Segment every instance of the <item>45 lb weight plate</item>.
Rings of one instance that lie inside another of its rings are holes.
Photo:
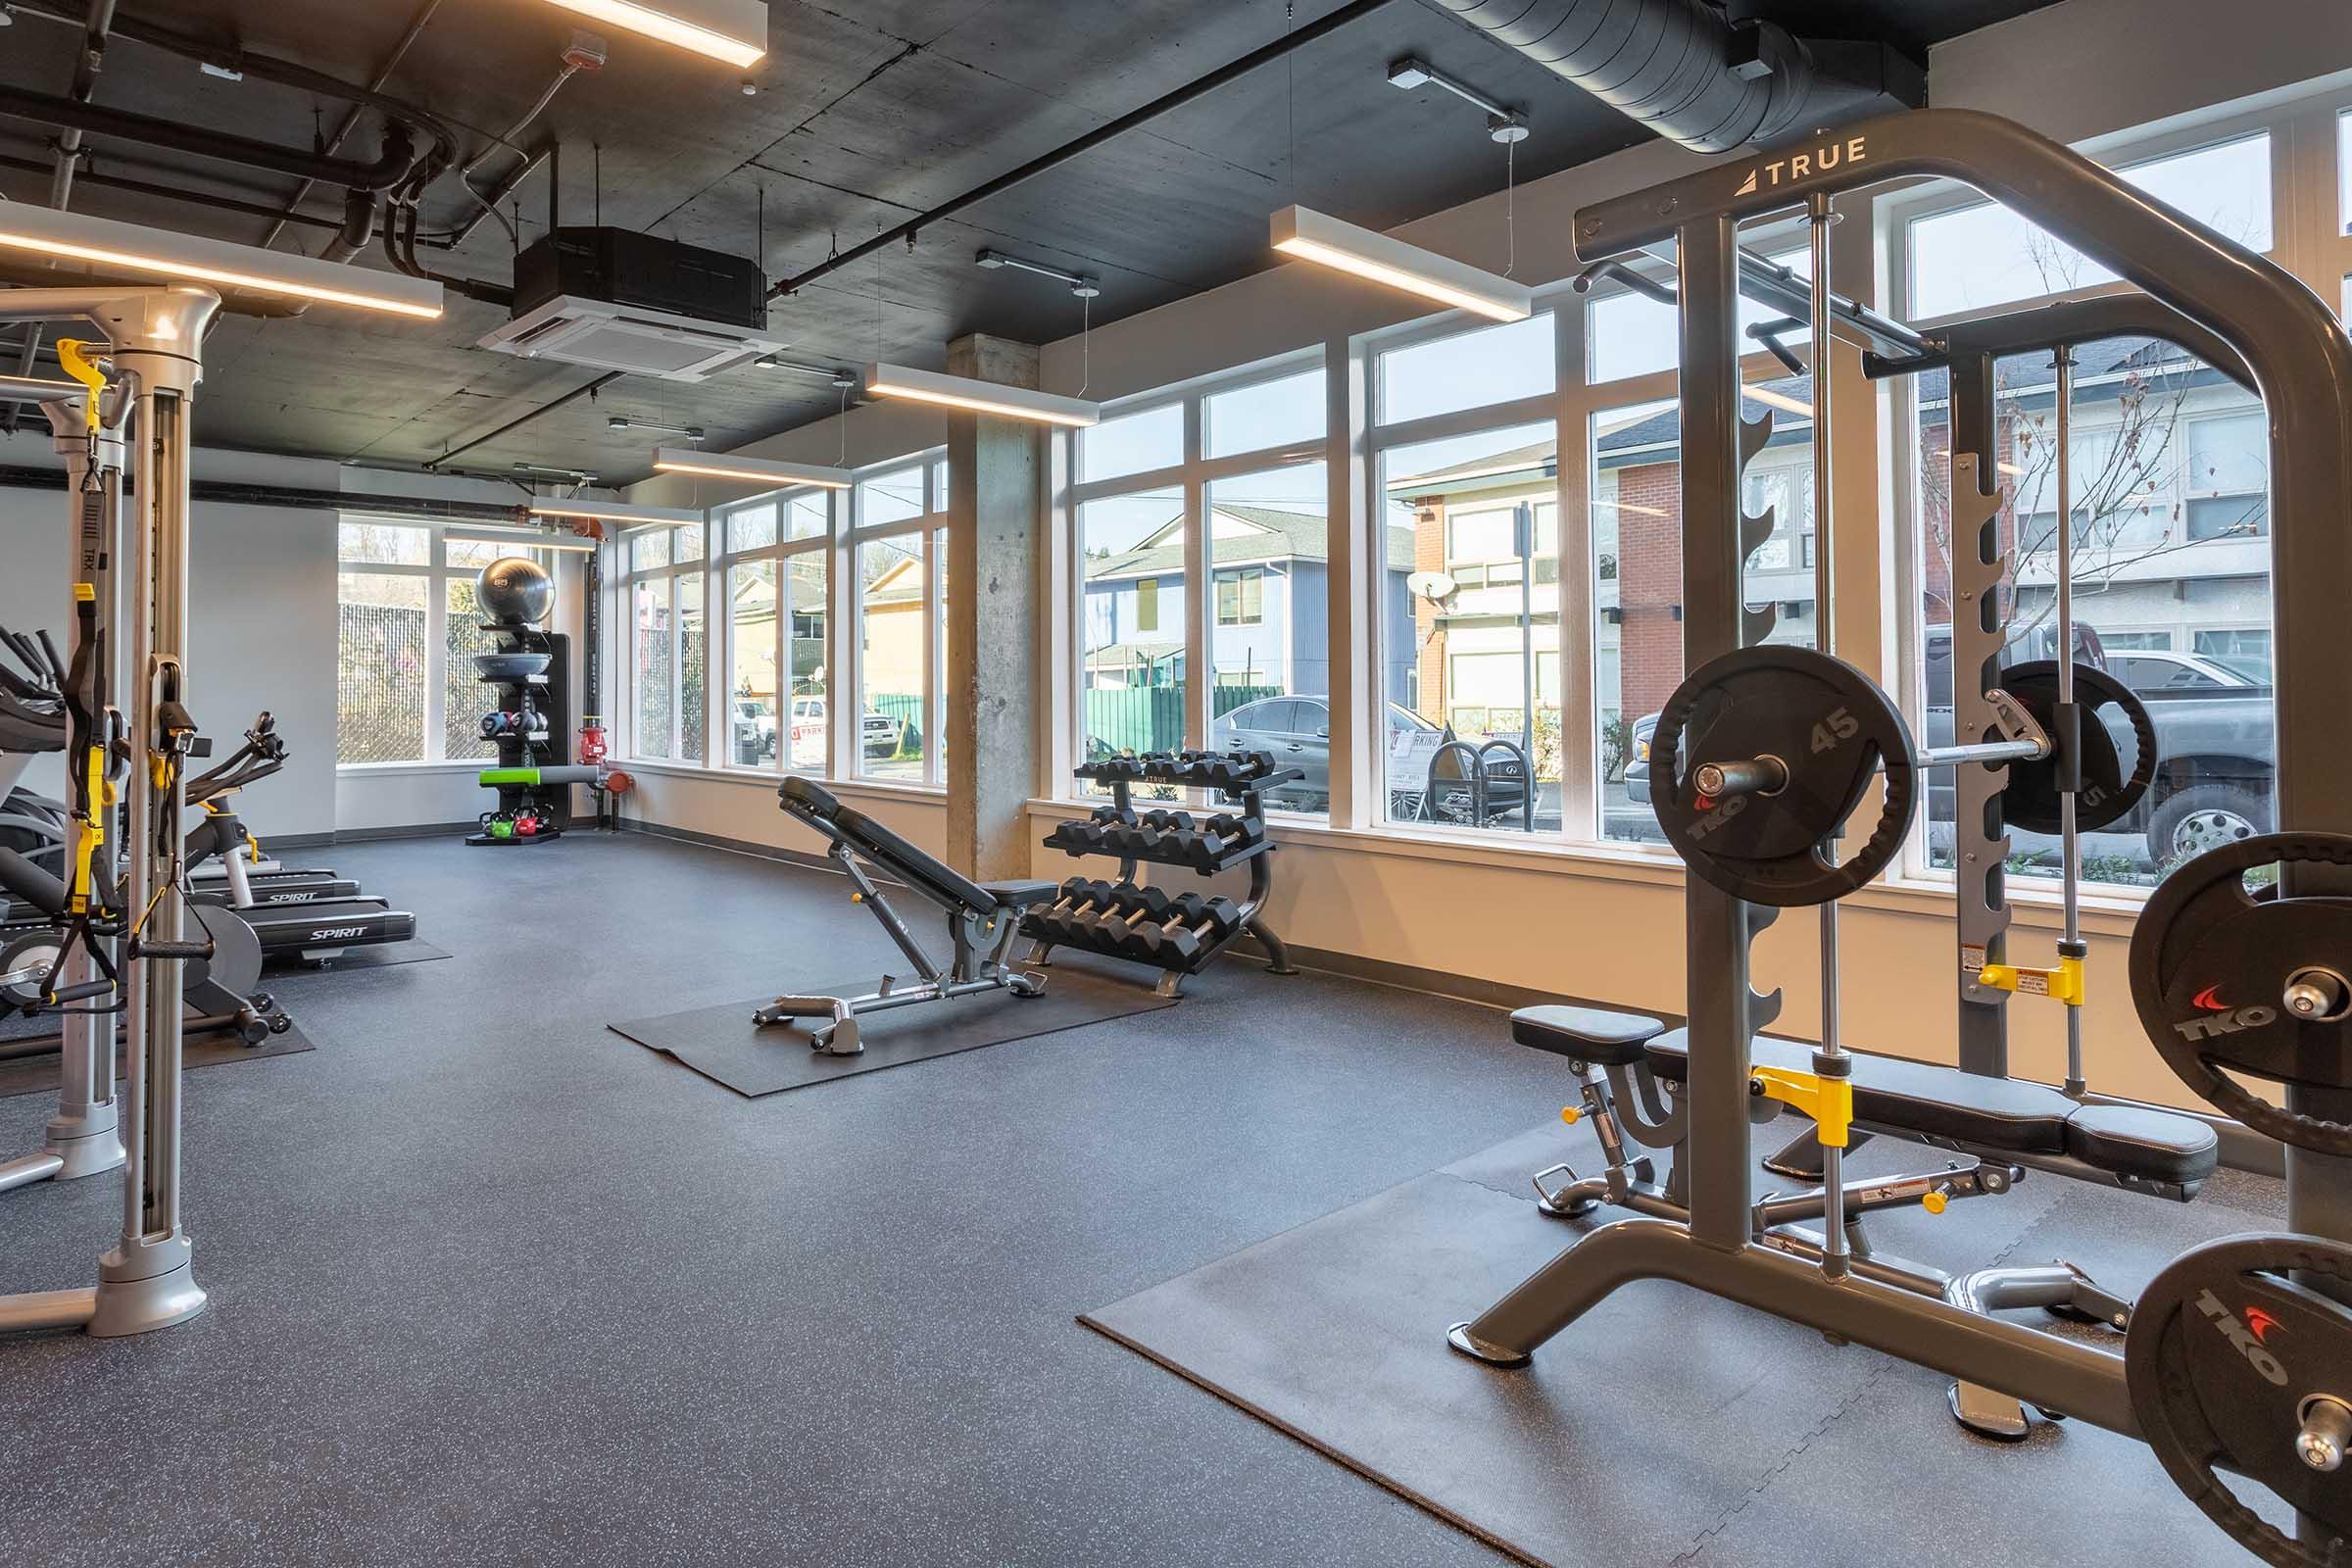
[[[2106,672],[2078,662],[2075,668],[2075,698],[2081,713],[2081,790],[2077,796],[2078,829],[2089,833],[2125,818],[2147,792],[2159,760],[2156,733],[2147,708],[2132,691]],[[2054,757],[2009,762],[2008,781],[2002,796],[2003,819],[2010,825],[2038,833],[2057,834],[2062,828],[2059,788],[2060,759]],[[2055,660],[2017,663],[2003,672],[2000,684],[2046,731],[2055,735],[2058,668]],[[2132,732],[2135,756],[2128,773],[2103,716],[2111,710],[2123,720]]]
[[[1723,655],[1688,677],[1664,708],[1652,738],[1651,798],[1665,837],[1697,875],[1728,894],[1757,904],[1794,907],[1830,903],[1867,884],[1894,858],[1907,835],[1917,801],[1915,755],[1909,730],[1891,700],[1863,673],[1841,661],[1803,647],[1764,645]],[[1882,809],[1855,852],[1842,862],[1833,858],[1830,843],[1859,807],[1873,778],[1884,770],[1886,786]]]

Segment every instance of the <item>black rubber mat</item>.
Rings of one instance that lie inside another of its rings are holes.
[[[314,1051],[316,1047],[296,1022],[281,1034],[268,1036],[262,1044],[249,1047],[234,1038],[219,1037],[189,1042],[184,1049],[184,1066],[191,1069],[228,1062],[253,1060]],[[54,1094],[58,1086],[58,1057],[51,1054],[13,1060],[0,1060],[0,1100],[34,1094]],[[120,1043],[118,1047],[118,1077],[122,1067]],[[45,1033],[51,1030],[35,1028],[31,1033]]]
[[[1524,1180],[1552,1158],[1594,1159],[1592,1138],[1554,1126],[1525,1135],[1081,1318],[1087,1324],[1506,1551],[1539,1565],[1707,1564],[1900,1563],[2067,1562],[2071,1565],[2230,1562],[2236,1550],[2180,1494],[2143,1446],[2077,1423],[2045,1427],[2022,1446],[1993,1445],[1960,1432],[1945,1412],[1939,1376],[1674,1285],[1646,1282],[1619,1292],[1541,1350],[1526,1371],[1493,1370],[1450,1352],[1442,1338],[1555,1254],[1582,1227],[1543,1216]],[[2278,1185],[2233,1176],[2189,1207],[2032,1176],[2015,1194],[1954,1203],[1943,1220],[1896,1212],[1874,1220],[1880,1249],[1955,1268],[2064,1257],[2114,1267],[2103,1283],[2134,1293],[2161,1260],[2206,1236],[2273,1226]],[[1859,1170],[1935,1169],[1942,1156],[1880,1141],[1853,1161]]]
[[[773,1000],[774,994],[661,1016],[611,1023],[610,1030],[676,1060],[750,1099],[926,1059],[1127,1017],[1175,1004],[1136,982],[1058,965],[1040,972],[1050,976],[1044,995],[1025,999],[1004,990],[938,1003],[923,1003],[859,1017],[863,1051],[856,1055],[838,1055],[810,1049],[808,1032],[793,1023],[755,1026],[752,1013]],[[872,991],[875,977],[869,976],[795,994],[855,996]]]
[[[405,942],[380,944],[348,949],[334,958],[315,963],[304,961],[298,967],[321,972],[334,972],[352,969],[385,967],[409,963],[450,958],[452,954],[427,942],[413,939]],[[282,967],[290,971],[298,968],[294,960],[288,959],[272,967]]]

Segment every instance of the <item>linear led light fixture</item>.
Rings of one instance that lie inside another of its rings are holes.
[[[899,398],[1070,428],[1093,427],[1101,422],[1101,407],[1093,402],[933,371],[878,363],[866,366],[862,387],[869,396]]]
[[[1392,62],[1387,78],[1393,85],[1409,90],[1425,85],[1434,85],[1485,111],[1489,118],[1489,134],[1497,143],[1514,143],[1528,138],[1529,128],[1526,114],[1496,102],[1479,90],[1444,73],[1418,57],[1407,56]]]
[[[659,447],[654,451],[653,466],[657,471],[784,486],[804,485],[835,490],[848,490],[855,484],[854,475],[846,468],[726,455],[714,455],[689,449]]]
[[[1532,290],[1510,279],[1303,207],[1294,206],[1275,212],[1270,220],[1270,243],[1278,251],[1504,322],[1526,319],[1534,311]]]
[[[487,524],[468,525],[466,531],[451,530],[444,534],[449,542],[489,544],[503,547],[511,545],[567,553],[593,554],[597,547],[594,542],[531,529],[519,528],[509,529]]]
[[[985,247],[975,254],[975,264],[985,270],[1000,270],[1008,268],[1057,279],[1069,284],[1072,296],[1083,299],[1099,298],[1102,292],[1099,279],[1091,275],[1068,270],[1015,257]]]
[[[424,319],[437,319],[443,313],[443,290],[439,283],[113,220],[23,202],[0,202],[0,249],[84,262],[100,267],[244,291],[293,297]]]
[[[705,438],[706,430],[700,425],[683,425],[654,421],[631,416],[615,415],[608,417],[608,428],[617,431],[644,430],[683,436],[692,441],[698,442]]]
[[[849,389],[858,385],[858,377],[854,371],[845,367],[828,367],[788,361],[771,354],[760,358],[753,363],[762,368],[825,379],[836,388]]]
[[[514,471],[535,476],[562,480],[577,484],[593,484],[600,478],[600,474],[593,470],[559,467],[517,461],[511,466]]]
[[[589,519],[632,525],[680,526],[703,523],[706,514],[700,511],[573,498],[543,498],[530,501],[525,509],[532,516]]]
[[[557,6],[615,27],[655,38],[741,69],[751,67],[767,53],[768,10],[764,0],[552,0]]]

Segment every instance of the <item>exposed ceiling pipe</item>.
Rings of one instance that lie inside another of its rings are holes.
[[[90,104],[0,84],[0,115],[111,136],[257,170],[318,179],[340,186],[372,192],[387,191],[410,177],[419,162],[406,124],[397,121],[387,127],[383,151],[372,164],[325,156],[127,111]]]
[[[547,402],[480,436],[448,451],[425,465],[427,471],[441,471],[450,460],[489,443],[522,425],[587,395],[592,395],[621,378],[624,372],[612,370]]]
[[[72,100],[85,104],[91,98],[103,62],[105,43],[115,8],[115,0],[94,0],[85,24],[70,93]],[[70,127],[62,133],[57,144],[51,175],[49,206],[64,211],[70,203],[76,165],[80,156],[81,130]],[[42,323],[36,322],[28,326],[19,374],[29,374],[46,334]],[[5,426],[13,434],[17,416],[12,409]]]
[[[135,193],[336,232],[346,229],[345,218],[325,218],[303,212],[282,212],[275,206],[232,197],[211,191],[100,172],[89,167],[77,169],[75,185]],[[49,172],[52,166],[40,160],[0,154],[0,169],[38,173]]]
[[[1915,66],[1886,45],[1797,38],[1777,24],[1760,20],[1735,23],[1708,0],[1423,0],[1623,112],[1667,139],[1699,153],[1719,153],[1814,129],[1862,112],[1924,103],[1924,79]]]
[[[369,93],[380,93],[438,9],[443,0],[425,0],[400,40],[367,86]],[[283,232],[288,223],[299,220],[299,206],[315,187],[317,179],[306,177],[288,200],[260,244],[267,250]],[[328,155],[336,154],[354,131],[366,106],[355,101],[321,150]],[[346,260],[348,255],[338,255],[339,242],[331,242],[321,257],[330,260]]]
[[[784,296],[982,201],[986,200],[1160,118],[1383,7],[1390,0],[1353,0],[1329,14],[1068,143],[909,220],[771,287],[770,297]]]

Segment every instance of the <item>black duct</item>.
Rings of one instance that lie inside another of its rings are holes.
[[[1851,102],[1852,92],[1817,93],[1817,64],[1813,48],[1773,22],[1733,22],[1706,0],[1426,0],[1688,149],[1714,154],[1814,128],[1830,120],[1820,99],[1829,95]]]

